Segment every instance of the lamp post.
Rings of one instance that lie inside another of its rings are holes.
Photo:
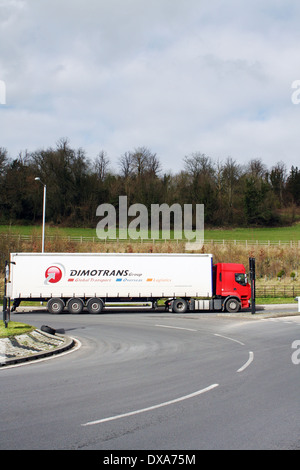
[[[42,233],[42,253],[44,252],[45,234],[45,218],[46,200],[46,184],[45,184],[41,181],[39,177],[35,177],[35,181],[40,181],[44,188],[43,197],[43,216]]]

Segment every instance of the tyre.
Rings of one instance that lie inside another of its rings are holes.
[[[235,298],[231,298],[227,300],[226,305],[226,310],[230,313],[234,313],[239,311],[240,309],[240,302]]]
[[[42,331],[52,335],[55,335],[56,331],[56,330],[46,325],[42,325],[41,330]]]
[[[79,298],[72,298],[68,300],[67,304],[67,308],[69,312],[69,313],[76,314],[76,313],[78,314],[82,312],[83,310],[84,305],[83,301]]]
[[[61,314],[64,309],[65,304],[61,298],[51,298],[48,302],[47,304],[47,308],[50,314]]]
[[[89,313],[94,314],[92,313],[97,314],[101,313],[104,307],[104,305],[101,299],[97,298],[90,298],[87,303],[87,309]]]
[[[187,310],[187,306],[188,308],[187,302],[183,299],[175,299],[173,302],[173,312],[178,313],[185,313]]]

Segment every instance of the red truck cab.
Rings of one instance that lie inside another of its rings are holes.
[[[248,281],[245,268],[242,264],[234,263],[215,263],[213,271],[213,276],[214,296],[217,298],[221,298],[225,308],[227,311],[234,312],[249,307],[249,301],[251,298],[251,287]]]

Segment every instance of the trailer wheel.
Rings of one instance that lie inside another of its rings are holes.
[[[231,313],[234,313],[239,311],[240,309],[240,302],[235,298],[229,298],[226,303],[226,310]]]
[[[48,301],[47,306],[47,310],[52,314],[58,314],[62,313],[63,310],[65,305],[62,299],[60,298],[52,298]]]
[[[68,312],[74,314],[78,314],[82,312],[84,306],[83,301],[79,298],[72,298],[68,300],[67,305]]]
[[[87,303],[87,308],[89,313],[94,314],[98,314],[102,312],[104,305],[101,299],[99,298],[90,298]]]
[[[187,310],[187,306],[188,308],[187,302],[183,299],[175,299],[173,302],[173,312],[178,313],[185,313]]]

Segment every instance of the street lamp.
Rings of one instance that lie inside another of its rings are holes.
[[[40,181],[44,188],[43,197],[43,217],[42,234],[42,253],[44,252],[45,234],[45,218],[46,200],[46,184],[45,184],[41,181],[39,177],[35,177],[35,181]]]

